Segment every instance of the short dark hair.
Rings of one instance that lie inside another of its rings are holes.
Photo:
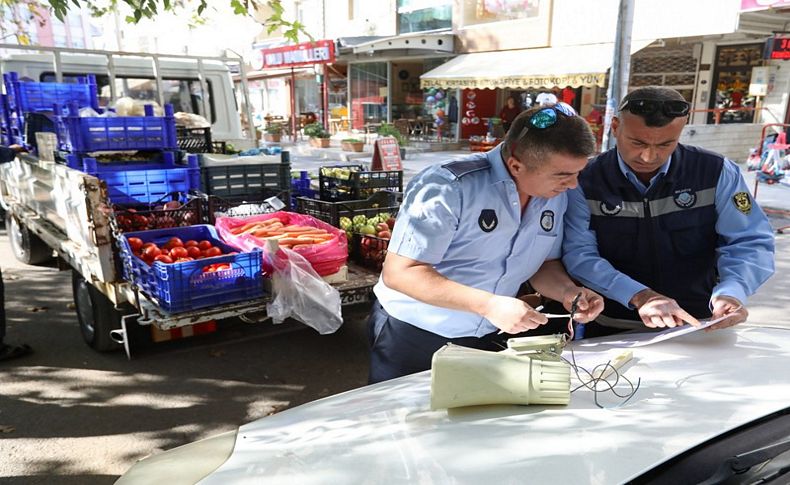
[[[594,136],[586,120],[579,116],[568,116],[558,111],[556,123],[546,128],[542,129],[531,126],[529,122],[533,115],[541,110],[553,107],[555,105],[545,105],[532,108],[519,114],[512,123],[510,128],[505,137],[502,149],[502,155],[504,159],[514,156],[531,168],[539,166],[547,159],[549,155],[558,153],[582,157],[590,157],[595,153],[596,145]]]
[[[660,86],[647,86],[635,89],[626,95],[622,100],[619,106],[623,106],[628,101],[632,100],[667,101],[687,101],[678,91],[671,88]],[[636,116],[640,116],[648,127],[662,127],[668,125],[677,118],[668,116],[660,110],[654,112],[646,115],[631,113]]]

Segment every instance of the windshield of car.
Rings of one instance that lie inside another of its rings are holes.
[[[628,483],[633,484],[660,484],[693,483],[704,484],[751,483],[766,483],[790,472],[790,407],[772,414],[718,436],[687,451],[650,470]]]

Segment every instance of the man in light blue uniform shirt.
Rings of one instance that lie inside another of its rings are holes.
[[[722,156],[696,147],[679,144],[679,139],[688,117],[689,105],[677,91],[661,87],[645,87],[631,92],[624,99],[611,125],[618,147],[594,158],[579,177],[579,187],[568,193],[563,260],[570,275],[604,295],[606,302],[604,312],[584,329],[587,337],[615,333],[624,329],[674,327],[685,322],[697,326],[702,318],[723,319],[711,329],[728,327],[747,319],[746,298],[771,276],[774,270],[774,240],[771,227],[764,213],[752,198],[737,166]]]
[[[528,280],[533,288],[549,298],[562,302],[568,310],[575,296],[581,294],[576,317],[579,321],[591,321],[602,309],[602,297],[571,282],[560,262],[566,190],[576,185],[576,179],[594,148],[594,139],[587,124],[566,104],[524,111],[515,120],[503,144],[489,152],[426,168],[410,182],[391,237],[381,277],[374,289],[377,299],[369,318],[371,353],[370,383],[429,369],[433,353],[448,342],[489,350],[498,350],[506,338],[547,324],[547,317],[516,296],[521,285]]]

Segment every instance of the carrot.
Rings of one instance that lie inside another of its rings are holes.
[[[295,238],[283,238],[278,240],[279,245],[286,245],[303,244],[303,241],[299,240]]]

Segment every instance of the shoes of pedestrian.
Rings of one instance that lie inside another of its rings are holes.
[[[34,350],[28,345],[24,344],[20,345],[16,345],[0,344],[0,361],[4,361],[22,357],[31,354]]]

